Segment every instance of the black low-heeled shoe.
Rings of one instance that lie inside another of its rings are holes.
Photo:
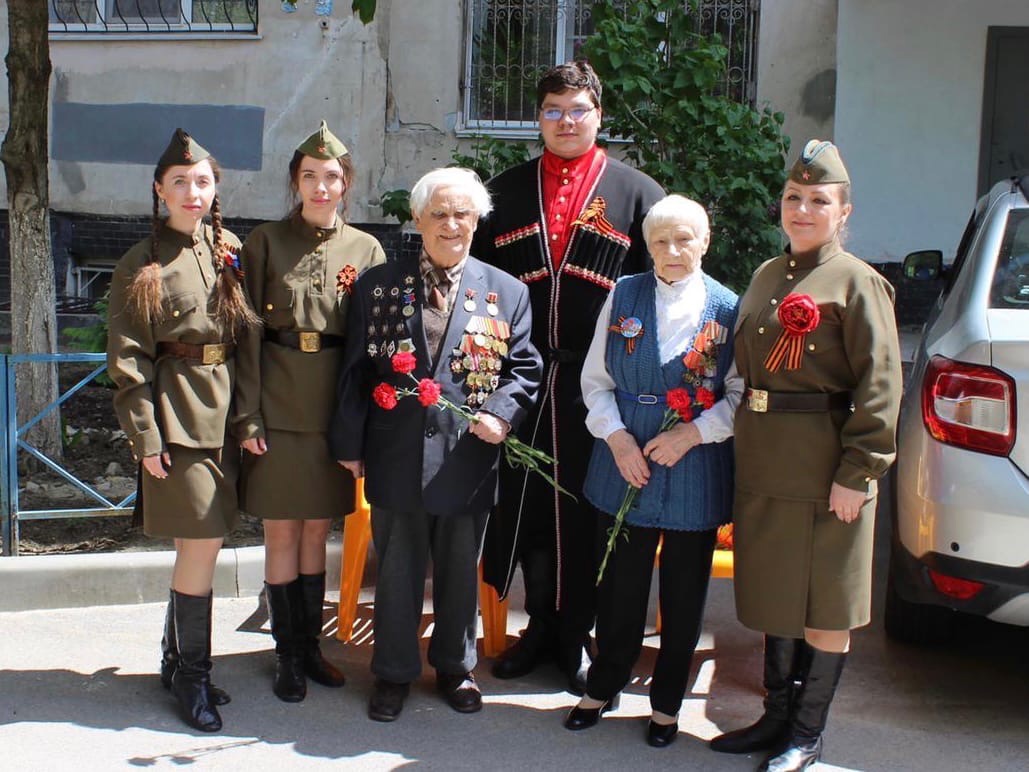
[[[660,724],[651,720],[648,724],[646,739],[648,744],[653,747],[663,748],[669,745],[677,738],[678,732],[678,725],[676,721],[670,724]]]
[[[597,708],[583,708],[577,705],[570,710],[564,722],[564,727],[569,730],[575,731],[590,728],[596,725],[603,714],[618,707],[620,695],[616,695],[615,697],[607,701],[601,706]]]

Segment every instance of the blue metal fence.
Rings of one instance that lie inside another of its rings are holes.
[[[0,531],[2,535],[4,556],[18,555],[19,521],[98,516],[121,515],[131,512],[136,493],[132,493],[120,502],[113,502],[58,463],[24,440],[29,430],[90,382],[106,368],[105,355],[101,353],[76,353],[72,354],[38,354],[0,355],[0,429],[3,433],[0,449]],[[84,362],[100,363],[96,368],[23,424],[18,426],[17,392],[15,383],[16,367],[21,364],[40,363],[57,365]],[[59,477],[99,504],[96,508],[21,510],[19,506],[18,451],[25,452]]]

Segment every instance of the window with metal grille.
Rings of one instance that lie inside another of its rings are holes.
[[[466,9],[465,70],[462,86],[463,129],[477,132],[522,134],[536,129],[535,85],[541,74],[550,66],[574,59],[582,43],[594,30],[592,15],[593,0],[468,0]],[[724,93],[739,101],[752,104],[755,98],[757,33],[760,0],[700,0],[686,5],[693,7],[698,31],[704,34],[718,34],[729,51]]]
[[[258,26],[258,0],[47,0],[49,7],[49,29],[51,33],[128,33],[135,34],[160,33],[256,33]]]

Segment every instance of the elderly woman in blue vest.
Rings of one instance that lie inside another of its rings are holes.
[[[738,296],[702,272],[700,265],[710,240],[709,220],[703,206],[680,195],[670,195],[653,205],[641,227],[655,270],[619,280],[601,312],[581,377],[589,430],[596,439],[584,491],[590,502],[609,516],[617,514],[630,485],[639,491],[624,520],[628,539],[618,538],[600,582],[596,633],[598,653],[589,671],[586,694],[565,720],[565,728],[578,731],[595,725],[602,714],[615,706],[641,650],[656,548],[663,537],[660,576],[661,644],[650,687],[651,715],[646,741],[657,748],[669,745],[678,734],[677,720],[700,628],[717,528],[731,518],[733,456],[731,440],[734,413],[742,392],[742,383],[734,370],[731,334],[737,314]],[[685,416],[664,432],[660,431],[671,400],[665,397],[676,389],[686,389]],[[600,518],[597,540],[606,541],[612,518]]]

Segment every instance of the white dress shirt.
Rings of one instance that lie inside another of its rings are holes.
[[[661,362],[666,363],[684,354],[688,345],[697,332],[707,297],[702,271],[698,270],[682,280],[669,284],[657,277],[656,298],[657,337]],[[586,420],[587,428],[594,437],[605,440],[615,432],[624,428],[615,394],[616,385],[606,368],[606,350],[614,290],[606,300],[598,317],[594,335],[585,360],[581,377],[581,387],[588,412]],[[734,415],[745,387],[733,362],[725,377],[723,397],[710,409],[702,411],[693,421],[704,443],[720,442],[732,436]],[[645,442],[651,438],[637,438]]]

